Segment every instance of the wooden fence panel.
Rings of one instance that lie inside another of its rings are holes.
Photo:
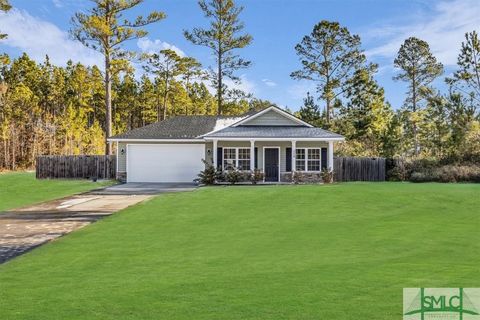
[[[334,159],[334,180],[339,182],[344,181],[385,181],[385,158],[371,158],[349,157],[338,157]]]
[[[86,179],[116,179],[116,155],[111,155],[107,156],[103,155],[90,155],[68,156],[54,156],[49,155],[45,156],[38,156],[36,160],[36,176],[38,179],[53,178]]]

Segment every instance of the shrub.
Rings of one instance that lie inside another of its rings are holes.
[[[235,169],[231,170],[228,170],[225,176],[226,181],[233,185],[234,184],[238,182],[242,181],[243,175],[243,173]]]
[[[457,167],[451,166],[445,166],[439,168],[435,170],[431,177],[431,181],[445,182],[448,183],[448,182],[452,183],[457,182],[458,178],[460,178],[461,175]]]
[[[409,180],[412,182],[416,182],[418,183],[423,182],[427,182],[432,181],[433,177],[427,173],[425,172],[413,172],[411,175]]]
[[[258,169],[256,169],[252,171],[250,176],[250,180],[252,184],[257,184],[258,181],[262,181],[264,179],[264,175],[262,171]]]
[[[334,174],[333,170],[324,169],[321,171],[321,175],[323,183],[328,184],[333,182]]]
[[[426,168],[419,169],[415,169],[419,171],[412,172],[409,180],[413,182],[443,182],[447,183],[462,182],[480,182],[480,166],[450,165],[446,165],[440,167],[425,169]]]
[[[395,167],[386,172],[386,179],[389,181],[403,181],[407,180],[407,173],[405,169],[405,167]]]
[[[396,158],[394,159],[387,159],[386,162],[386,179],[389,181],[403,181],[408,180],[408,171],[407,164],[405,160],[401,158]]]
[[[216,170],[215,179],[218,182],[222,182],[226,181],[225,178],[226,175],[225,172],[222,171],[221,168],[219,168]]]
[[[211,185],[215,184],[216,180],[217,174],[215,167],[203,159],[202,160],[202,161],[205,165],[205,169],[198,174],[198,179],[195,180],[199,182],[200,183],[206,185]]]
[[[427,159],[405,160],[400,158],[390,159],[386,160],[387,179],[391,181],[404,181],[408,180],[414,182],[425,182],[429,181],[434,182],[480,182],[480,167],[477,162],[468,162],[475,157],[470,155],[463,158],[454,158],[454,157],[439,159]]]
[[[251,183],[251,171],[240,171],[241,175],[240,173],[240,182],[248,182],[250,181]]]
[[[437,169],[439,180],[441,182],[480,182],[480,166],[468,166],[456,165],[458,166],[451,165],[447,165],[449,166],[444,166]]]

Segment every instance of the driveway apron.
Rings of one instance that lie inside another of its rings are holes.
[[[5,262],[34,248],[76,230],[127,207],[138,203],[152,197],[152,195],[100,195],[92,193],[77,195],[58,200],[51,201],[14,210],[0,213],[0,264]]]

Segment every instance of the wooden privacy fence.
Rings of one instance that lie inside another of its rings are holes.
[[[111,155],[107,156],[103,155],[58,156],[52,156],[38,156],[36,160],[36,177],[40,179],[49,178],[91,179],[116,179],[116,155]],[[385,176],[386,164],[384,158],[338,157],[334,159],[334,177],[335,181],[385,181]]]
[[[371,158],[349,157],[339,157],[334,159],[334,181],[385,181],[385,158]]]
[[[116,171],[116,155],[90,155],[68,156],[55,156],[49,155],[47,156],[38,156],[36,160],[36,176],[38,179],[49,178],[92,179],[115,179]]]

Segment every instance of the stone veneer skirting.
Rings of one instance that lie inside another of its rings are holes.
[[[127,178],[127,173],[125,172],[117,172],[117,174],[116,179],[121,182],[126,182]]]
[[[297,183],[320,183],[322,182],[322,178],[320,173],[316,172],[296,172],[298,178]],[[284,172],[280,174],[280,182],[292,182],[292,172]],[[126,182],[127,178],[127,172],[117,172],[117,180],[121,182]]]
[[[297,176],[297,181],[295,182],[302,183],[318,183],[322,182],[322,180],[321,173],[317,172],[294,172]],[[280,174],[280,181],[283,182],[292,182],[292,172],[285,172]]]

